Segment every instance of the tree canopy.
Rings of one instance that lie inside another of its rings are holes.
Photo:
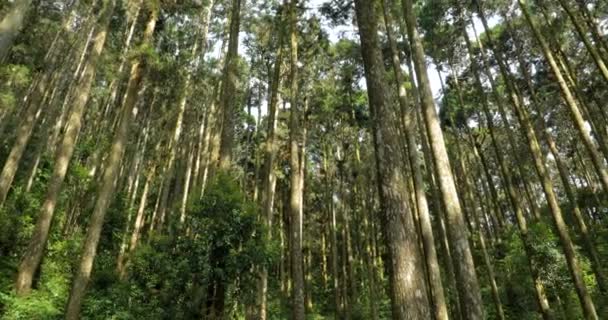
[[[471,0],[55,0],[0,0],[0,319],[261,319],[396,319],[475,320],[490,319],[608,319],[608,2],[599,0]]]

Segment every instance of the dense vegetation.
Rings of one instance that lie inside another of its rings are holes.
[[[608,1],[598,0],[352,0],[0,0],[0,277],[0,319],[407,319],[608,319]]]

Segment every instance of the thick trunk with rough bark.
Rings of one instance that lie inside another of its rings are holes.
[[[428,299],[422,255],[418,245],[418,236],[411,209],[408,204],[407,196],[409,192],[407,186],[407,179],[404,174],[402,153],[394,148],[398,147],[399,127],[396,115],[393,108],[388,101],[388,94],[385,85],[386,78],[378,34],[378,22],[376,12],[377,1],[357,0],[355,6],[360,38],[370,105],[373,117],[373,133],[378,173],[377,179],[382,207],[382,218],[390,259],[390,267],[391,299],[393,319],[427,319],[432,316]]]
[[[238,55],[241,7],[243,0],[233,0],[230,27],[230,37],[226,59],[222,84],[220,103],[220,108],[223,113],[223,121],[221,135],[221,140],[219,154],[219,167],[224,170],[230,169],[232,162],[232,156],[236,121],[238,117],[238,112],[236,95],[238,76]]]
[[[417,143],[415,137],[416,130],[415,115],[415,110],[410,110],[407,93],[404,86],[405,80],[392,30],[392,16],[389,5],[386,0],[382,1],[388,40],[391,52],[393,70],[398,88],[398,99],[403,119],[404,133],[407,144],[407,152],[411,169],[411,173],[414,179],[415,202],[417,209],[427,270],[429,274],[429,282],[435,319],[439,320],[448,319],[448,312],[435,245],[435,241],[432,228],[430,214],[426,195],[424,182],[420,168],[421,166],[417,151]]]

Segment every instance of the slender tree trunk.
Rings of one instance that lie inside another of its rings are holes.
[[[554,158],[556,166],[559,172],[566,195],[572,207],[572,212],[578,227],[591,262],[591,266],[596,278],[597,285],[601,292],[606,292],[606,277],[602,269],[602,265],[600,261],[599,255],[591,237],[590,232],[584,219],[580,208],[578,204],[577,197],[569,181],[569,175],[555,142],[551,136],[551,132],[545,131],[544,134],[546,141]]]
[[[112,196],[115,182],[126,145],[134,110],[136,105],[145,67],[145,61],[137,59],[132,66],[125,102],[122,109],[121,119],[113,140],[104,168],[104,172],[94,210],[90,219],[89,227],[83,248],[83,252],[79,267],[73,282],[66,309],[66,320],[76,320],[80,318],[80,311],[93,266],[106,212]],[[151,9],[142,40],[144,44],[149,44],[152,39],[158,15],[157,9]]]
[[[551,134],[547,129],[544,119],[538,119],[543,131],[542,134],[555,161],[555,163],[561,178],[565,193],[573,208],[573,215],[578,226],[591,261],[592,270],[596,276],[596,279],[599,289],[604,292],[606,291],[606,279],[602,269],[597,250],[592,240],[578,203],[578,199],[570,182],[570,176],[563,161],[556,144]],[[520,67],[532,96],[532,100],[541,113],[541,103],[534,87],[532,83],[532,79],[521,54],[520,46],[518,46],[516,52]],[[510,32],[514,31],[509,21],[506,22]]]
[[[187,108],[191,85],[192,71],[190,71],[186,75],[180,95],[178,111],[171,141],[168,148],[169,152],[167,163],[166,178],[170,185],[175,177],[176,165],[176,155],[184,129],[184,115]],[[153,230],[160,231],[166,218],[166,211],[168,207],[171,207],[171,203],[169,203],[169,195],[171,188],[165,188],[162,194],[161,203],[159,209],[159,213],[151,228]],[[181,205],[180,206],[180,223],[185,219],[185,206],[187,198],[187,190],[183,196]],[[193,57],[199,53],[199,41],[196,41],[191,48],[191,56]],[[206,38],[205,29],[199,37],[200,38]]]
[[[466,309],[461,311],[471,319],[483,319],[483,307],[478,279],[475,270],[475,266],[468,240],[466,225],[458,196],[444,140],[431,90],[426,68],[423,47],[416,29],[416,22],[413,9],[412,0],[402,0],[403,9],[413,54],[414,65],[420,89],[423,112],[438,180],[446,212],[450,240],[455,260],[459,262],[456,265],[456,273],[459,295],[462,301],[461,305]]]
[[[505,80],[511,101],[518,119],[524,131],[526,139],[534,161],[534,165],[542,186],[562,247],[566,257],[567,264],[584,312],[587,319],[597,319],[595,308],[582,278],[582,274],[575,253],[574,247],[566,225],[563,219],[563,215],[553,187],[553,183],[547,172],[545,165],[545,160],[540,148],[536,134],[530,122],[528,113],[523,107],[520,96],[516,87],[512,82],[507,68],[499,52],[495,51],[495,56],[498,62],[501,74]],[[526,18],[535,31],[537,40],[542,39],[531,19],[524,0],[518,0]],[[484,15],[480,14],[484,26],[487,30],[487,22]],[[548,46],[543,40],[543,50],[546,54],[549,51]],[[557,77],[563,79],[560,72],[555,72]],[[492,41],[489,46],[494,50],[496,50]],[[565,96],[568,96],[569,88],[566,88]],[[479,12],[481,13],[483,9],[479,8]],[[582,116],[578,119],[582,121]],[[574,106],[570,103],[570,107]]]
[[[116,105],[119,105],[117,101],[117,97],[120,85],[125,77],[124,72],[125,67],[128,61],[127,53],[129,52],[138,21],[142,10],[142,0],[137,0],[135,9],[135,13],[132,17],[130,25],[128,25],[126,32],[126,37],[120,59],[120,64],[116,72],[117,76],[112,81],[109,85],[109,94],[100,113],[100,124],[94,128],[88,129],[94,132],[96,131],[98,136],[96,141],[99,145],[103,136],[105,136],[102,133],[109,131],[110,122],[113,117],[112,115]],[[100,148],[97,148],[89,159],[91,164],[90,175],[94,176],[97,171],[100,162],[101,154],[104,151]]]
[[[94,80],[97,62],[105,45],[109,23],[114,7],[114,0],[109,0],[105,5],[104,11],[95,35],[92,50],[84,67],[84,73],[75,92],[79,93],[71,109],[63,139],[57,151],[53,172],[48,187],[47,193],[31,239],[23,259],[20,264],[16,284],[16,292],[22,296],[30,291],[34,274],[38,268],[43,255],[56,204],[75,146],[78,135],[80,131],[82,118],[92,84]]]
[[[496,310],[496,319],[505,320],[505,315],[500,296],[493,264],[489,255],[485,237],[482,229],[476,202],[473,198],[471,189],[470,178],[471,174],[468,170],[466,163],[468,158],[461,150],[458,150],[459,166],[463,176],[463,191],[465,195],[464,198],[466,198],[470,204],[468,208],[473,226],[473,232],[476,232],[479,238],[478,240],[482,254],[484,263],[488,273],[488,278],[492,294],[492,299]],[[477,199],[478,203],[482,204],[481,199]],[[460,149],[459,143],[457,142],[457,148]]]
[[[41,105],[46,94],[47,88],[48,77],[44,76],[35,90],[32,99],[30,100],[20,124],[16,132],[16,139],[6,160],[0,175],[0,207],[4,204],[16,173],[20,163],[21,158],[27,146],[38,118],[41,112]]]
[[[518,0],[519,5],[533,33],[535,38],[541,47],[544,56],[550,66],[552,72],[556,78],[556,80],[561,89],[562,95],[570,112],[571,117],[580,136],[590,156],[592,163],[600,178],[604,191],[608,192],[608,171],[605,164],[596,148],[592,139],[585,127],[585,120],[582,115],[578,104],[575,99],[573,94],[568,85],[545,38],[540,32],[529,11],[526,0]],[[582,291],[578,292],[580,300],[588,300],[585,302],[581,301],[584,305],[585,312],[587,315],[596,313],[592,312],[590,303],[592,299],[584,299],[585,294]]]
[[[291,273],[293,281],[292,294],[292,320],[304,320],[305,316],[305,305],[304,282],[302,250],[303,228],[303,178],[303,167],[305,163],[301,161],[301,150],[304,138],[301,126],[302,113],[298,97],[298,41],[297,18],[297,0],[291,0],[289,12],[290,48],[290,80],[291,85],[290,90],[290,124],[289,128],[290,132],[290,199],[289,203],[290,221],[290,239],[291,265]]]
[[[332,278],[334,294],[335,320],[340,319],[343,313],[341,301],[342,301],[342,293],[341,289],[339,285],[339,262],[338,251],[337,228],[337,224],[336,209],[333,203],[333,192],[331,192],[330,202],[331,223],[330,221],[331,231],[332,271]]]
[[[587,35],[587,31],[584,27],[580,20],[580,17],[577,12],[572,9],[567,1],[563,0],[558,0],[559,3],[566,12],[570,19],[574,27],[580,38],[587,50],[590,54],[595,64],[599,70],[602,76],[608,85],[608,67],[606,66],[606,62],[601,55],[598,49],[591,42]]]
[[[374,260],[372,247],[373,243],[372,239],[373,235],[373,231],[369,220],[372,215],[372,210],[369,200],[365,199],[363,207],[365,211],[363,219],[364,241],[365,248],[364,252],[366,263],[369,291],[368,301],[372,320],[376,320],[379,318],[376,283],[376,265]]]
[[[557,49],[555,54],[559,64],[563,71],[567,81],[574,91],[583,115],[588,121],[600,150],[603,154],[604,158],[608,160],[608,133],[606,130],[606,120],[602,113],[602,107],[599,111],[592,112],[594,108],[592,108],[592,102],[585,102],[586,95],[582,92],[580,84],[574,73],[574,72],[563,51],[558,48]]]
[[[599,112],[600,116],[598,117],[591,116],[590,110],[591,112],[590,103],[586,103],[587,98],[586,94],[582,92],[581,86],[576,78],[574,69],[569,61],[569,57],[565,54],[559,45],[552,44],[551,49],[557,63],[563,73],[564,78],[569,86],[573,90],[574,96],[579,104],[580,110],[583,117],[587,119],[602,154],[608,161],[608,145],[606,142],[608,138],[604,129],[605,127],[605,118],[603,112]],[[539,8],[545,22],[549,24],[551,20],[545,7],[542,4]],[[504,15],[507,26],[512,29],[510,20]],[[554,38],[549,34],[549,41],[556,42]],[[606,68],[603,61],[600,61],[597,66],[602,65]],[[597,102],[597,100],[592,93],[590,98]],[[603,105],[603,102],[598,103]],[[590,46],[592,44],[586,43]]]
[[[184,128],[184,116],[188,103],[191,80],[192,73],[188,72],[184,81],[179,103],[179,108],[172,137],[168,149],[169,154],[168,155],[166,177],[169,186],[174,181],[176,169],[176,161],[177,153]],[[172,202],[169,201],[170,187],[163,189],[161,201],[158,214],[150,230],[157,230],[159,233],[165,221],[167,208],[172,206]],[[198,53],[199,43],[195,42],[191,50],[191,55],[193,56]],[[180,210],[180,221],[185,218],[185,210]]]
[[[332,265],[331,269],[332,273],[332,287],[334,295],[334,310],[335,308],[334,318],[337,320],[341,319],[342,310],[341,309],[341,296],[339,284],[339,272],[338,267],[339,263],[338,258],[338,252],[337,248],[338,244],[337,235],[337,227],[336,210],[334,202],[333,177],[334,179],[333,171],[334,172],[333,168],[330,169],[329,159],[329,155],[334,153],[330,152],[330,148],[326,142],[324,147],[323,156],[323,169],[325,173],[326,205],[328,216],[329,224],[330,242],[331,258],[330,260]]]
[[[20,163],[21,158],[28,144],[37,121],[50,92],[54,92],[57,89],[53,87],[54,81],[61,73],[57,71],[67,68],[65,60],[70,58],[70,54],[59,57],[57,53],[50,49],[45,58],[47,67],[33,84],[31,92],[26,98],[24,102],[25,106],[25,111],[21,118],[17,131],[17,137],[5,162],[0,177],[0,206],[2,206],[7,196]],[[82,46],[82,54],[73,77],[77,77],[93,35],[94,31],[94,26]],[[90,25],[86,22],[86,26]]]
[[[516,219],[526,254],[528,258],[528,263],[535,286],[536,299],[541,313],[544,319],[553,319],[553,312],[550,308],[543,286],[538,277],[538,271],[532,262],[534,249],[533,251],[528,234],[527,222],[523,210],[521,199],[521,195],[516,192],[515,185],[511,176],[508,171],[508,167],[500,151],[500,147],[495,136],[492,118],[488,110],[487,101],[484,104],[484,111],[489,128],[493,146],[505,184],[509,198],[514,209]],[[494,96],[496,101],[499,106],[501,116],[505,126],[509,126],[502,102],[501,98],[498,94],[493,79],[488,70],[486,70],[492,86]],[[529,198],[531,209],[535,214],[535,216],[540,217],[533,198]],[[511,132],[509,142],[511,149],[515,150],[515,143],[512,138],[515,134]],[[527,186],[524,181],[524,190],[528,196]],[[482,154],[478,153],[481,157],[482,162],[484,162],[484,158]],[[483,58],[487,69],[487,61],[485,57]],[[478,77],[478,87],[481,83]],[[475,146],[479,150],[480,146]]]
[[[265,144],[263,169],[261,174],[262,180],[261,190],[262,190],[259,200],[260,207],[262,208],[262,218],[267,230],[266,239],[270,240],[272,236],[274,195],[276,183],[275,165],[275,161],[277,150],[276,133],[278,110],[277,106],[278,102],[281,77],[281,68],[283,57],[283,52],[284,32],[279,30],[279,36],[277,54],[274,67],[269,93],[270,99],[268,106],[267,127],[266,140]],[[268,269],[263,267],[260,274],[259,291],[259,305],[258,316],[260,320],[267,320],[267,311]],[[283,21],[285,9],[281,17]],[[283,1],[284,9],[287,2]]]
[[[445,258],[445,265],[449,286],[454,290],[450,300],[452,300],[452,316],[456,319],[460,319],[462,316],[457,289],[454,267],[455,263],[451,251],[447,234],[448,234],[445,217],[445,211],[441,200],[440,191],[436,185],[436,181],[433,172],[435,171],[426,131],[426,126],[423,121],[421,114],[421,109],[415,111],[416,125],[420,138],[423,156],[426,169],[425,174],[431,190],[432,200],[437,218],[437,230],[439,230],[440,243],[443,250],[443,254]],[[415,83],[412,83],[412,95],[414,103],[421,103],[419,91]],[[408,60],[409,79],[415,79],[413,63],[411,59]],[[399,23],[402,34],[406,33],[404,24]]]
[[[131,234],[128,250],[129,253],[135,250],[138,244],[142,229],[144,225],[145,219],[145,209],[147,202],[147,198],[149,193],[150,185],[152,184],[152,180],[155,176],[155,171],[156,167],[153,167],[151,171],[148,173],[142,194],[140,200],[134,224],[133,230]]]
[[[594,18],[587,6],[587,1],[583,0],[575,0],[585,22],[590,30],[594,40],[596,44],[599,48],[603,48],[604,54],[608,54],[608,41],[601,34],[598,24],[594,20]]]
[[[192,147],[187,156],[187,161],[185,171],[185,175],[183,183],[183,189],[181,202],[180,207],[180,223],[183,224],[186,218],[186,210],[188,199],[189,191],[191,183],[192,177],[192,169],[194,158],[194,152],[195,148],[193,143],[191,143]]]
[[[209,157],[209,140],[213,109],[208,107],[205,110],[205,115],[200,127],[200,135],[198,147],[197,158],[193,175],[193,186],[192,191],[198,198],[200,190],[200,197],[202,197],[202,191],[204,188],[205,178],[207,171],[207,164]],[[209,26],[211,21],[213,9],[215,7],[216,1],[214,0],[210,0],[203,11],[202,18],[202,25],[200,39],[201,52],[205,54],[208,50],[208,40]],[[207,105],[214,107],[214,104],[212,103]]]
[[[574,218],[581,234],[590,259],[592,269],[595,275],[598,287],[602,292],[606,292],[606,278],[603,272],[598,252],[594,244],[578,203],[578,198],[570,182],[570,176],[561,155],[551,134],[546,127],[545,120],[541,118],[539,122],[543,131],[542,134],[546,142],[553,157],[561,179],[564,190],[572,208]],[[540,111],[541,103],[538,98],[537,94],[531,81],[531,77],[519,50],[517,50],[517,55],[521,69],[531,93],[534,103]]]

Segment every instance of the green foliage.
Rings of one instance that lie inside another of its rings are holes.
[[[31,71],[28,66],[17,64],[6,64],[1,66],[0,67],[0,114],[6,114],[20,109],[20,99],[26,91],[31,81]]]
[[[274,66],[281,66],[276,148],[277,193],[274,200],[277,213],[287,213],[289,108],[285,102],[290,99],[288,34],[279,45],[279,33],[289,31],[280,0],[246,2],[242,11],[241,42],[245,48],[236,59],[237,89],[234,97],[236,116],[235,171],[217,173],[207,187],[204,199],[192,198],[184,222],[179,221],[179,201],[188,155],[201,155],[199,166],[210,164],[208,139],[199,135],[221,131],[224,110],[210,111],[221,95],[229,21],[232,1],[214,1],[209,26],[202,25],[209,0],[149,0],[138,10],[139,1],[118,1],[110,26],[106,45],[95,69],[96,74],[76,147],[58,203],[41,269],[36,275],[32,295],[17,298],[12,289],[18,262],[30,238],[51,173],[54,155],[43,154],[33,187],[26,192],[27,171],[48,139],[47,125],[55,123],[61,106],[71,107],[76,66],[90,55],[82,52],[103,1],[34,1],[21,31],[0,69],[0,149],[0,161],[7,157],[27,103],[22,102],[34,80],[52,72],[41,112],[6,202],[0,209],[0,319],[61,319],[97,192],[99,176],[89,175],[94,165],[98,172],[112,142],[132,60],[139,60],[144,68],[142,85],[121,172],[104,224],[82,315],[84,319],[200,319],[212,285],[225,285],[226,316],[240,320],[256,299],[259,268],[269,267],[268,310],[269,319],[289,319],[292,301],[282,287],[279,271],[289,273],[289,220],[285,214],[273,224],[273,240],[269,242],[256,205],[249,200],[259,193],[268,124],[263,111],[269,100]],[[333,319],[336,312],[331,265],[328,210],[335,195],[349,199],[338,209],[336,245],[340,292],[354,279],[356,289],[341,293],[348,296],[351,320],[371,319],[371,304],[377,306],[380,320],[391,318],[388,277],[380,277],[382,266],[367,267],[367,240],[376,239],[374,254],[388,262],[377,221],[379,201],[374,179],[376,167],[370,129],[371,117],[359,42],[351,25],[354,1],[326,0],[321,4],[303,1],[298,6],[298,102],[307,107],[306,175],[304,244],[307,255],[307,294],[313,298],[308,320]],[[511,9],[514,31],[509,31],[499,13],[513,4],[503,0],[460,2],[436,0],[415,2],[417,19],[431,73],[435,67],[444,78],[445,88],[438,99],[440,115],[456,172],[460,171],[457,161],[473,153],[467,142],[474,137],[486,162],[487,178],[476,158],[469,167],[474,191],[494,182],[500,207],[510,209],[499,162],[492,151],[482,104],[487,99],[497,144],[509,169],[521,165],[522,173],[512,175],[515,186],[530,180],[531,195],[544,204],[529,155],[510,107],[507,83],[499,74],[496,57],[503,57],[534,124],[543,119],[556,139],[573,180],[577,198],[604,268],[608,263],[607,194],[596,189],[593,170],[563,107],[559,88],[526,23]],[[606,86],[558,3],[545,2],[548,20],[541,19],[541,2],[530,5],[553,51],[563,51],[564,62],[572,66],[578,100],[589,108],[583,116],[592,124],[606,125],[601,103],[606,100]],[[539,319],[527,254],[511,216],[503,233],[488,236],[488,246],[507,319]],[[582,319],[579,302],[553,226],[546,220],[529,219],[530,255],[558,319]],[[127,274],[120,278],[115,259],[129,238],[135,212],[122,185],[133,155],[141,155],[140,184],[134,199],[140,196],[145,173],[156,167],[145,208],[146,220],[140,244],[127,254]],[[574,205],[564,200],[563,189],[554,175],[564,217],[571,229],[583,275],[602,318],[608,318],[608,304],[597,288],[580,234],[570,213]],[[479,17],[475,3],[483,3],[491,28],[480,35],[487,61],[482,61],[480,45],[475,42],[469,55],[460,25],[466,22],[473,41],[469,17]],[[487,273],[477,235],[470,237],[488,320],[496,317]],[[164,230],[147,233],[152,208],[163,187],[170,191]],[[401,2],[392,2],[398,50],[404,67],[411,55],[404,31]],[[178,146],[172,142],[179,102],[185,93],[187,100]],[[444,283],[452,309],[456,303],[457,289],[447,282],[447,257],[440,256]],[[142,44],[143,29],[152,11],[159,14],[153,38]],[[176,147],[175,173],[171,181],[163,176],[168,150]],[[391,103],[397,107],[395,77],[387,71],[385,81]],[[592,19],[605,22],[607,3],[594,0]],[[519,48],[532,75],[529,87],[515,58]],[[390,63],[386,33],[381,30],[380,39],[387,70]],[[473,62],[481,67],[482,88],[478,88],[473,73]],[[44,58],[56,34],[59,53]],[[351,213],[349,245],[342,213]],[[208,26],[210,32],[195,52],[191,48]],[[130,47],[124,49],[131,22],[135,27]],[[503,52],[494,53],[488,42],[490,34]],[[404,83],[415,106],[412,78]],[[428,203],[436,219],[440,200]],[[498,107],[504,105],[508,124],[501,121]],[[16,1],[0,1],[1,14]],[[346,31],[335,44],[329,41],[340,29]],[[535,90],[541,106],[536,110],[531,89]],[[478,209],[464,197],[463,209]],[[375,291],[370,290],[369,274],[375,275]],[[278,46],[283,45],[283,61],[278,61]],[[350,249],[355,259],[350,266],[346,250]],[[553,161],[547,161],[548,172],[554,174]],[[591,128],[599,147],[601,135]],[[432,165],[420,167],[432,176]],[[72,19],[64,31],[64,17]],[[255,112],[246,116],[244,105]],[[453,153],[457,140],[462,150]],[[432,184],[426,180],[430,200]],[[373,232],[363,227],[370,222]]]
[[[253,266],[261,267],[266,266],[276,259],[278,250],[267,242],[264,236],[265,232],[262,226],[258,221],[256,207],[251,203],[247,201],[233,177],[228,174],[219,172],[210,186],[199,206],[193,206],[189,227],[198,240],[205,244],[211,279],[219,279],[228,283],[233,279],[239,278],[240,285],[250,286],[254,287],[256,278],[251,272]]]
[[[257,220],[255,208],[243,195],[238,185],[230,175],[220,172],[208,188],[204,198],[190,207],[185,223],[181,228],[186,231],[184,236],[157,236],[142,244],[130,256],[128,277],[122,282],[115,273],[115,249],[101,254],[96,260],[92,289],[85,303],[84,314],[87,319],[186,319],[199,318],[208,285],[219,278],[230,288],[226,297],[227,301],[251,302],[253,297],[249,293],[254,292],[257,276],[251,272],[253,267],[273,263],[277,250],[263,241],[264,230]],[[121,243],[114,239],[106,242]],[[108,221],[108,225],[119,222]]]
[[[17,298],[14,296],[0,293],[0,299],[9,311],[3,314],[0,319],[7,320],[41,319],[42,320],[58,319],[61,314],[61,310],[58,309],[51,296],[44,292],[36,292],[25,298]]]
[[[62,231],[66,222],[62,202],[58,206],[56,214],[56,221],[52,226],[45,256],[39,271],[35,277],[35,283],[32,293],[25,297],[18,297],[14,294],[13,287],[18,264],[31,236],[46,190],[46,185],[52,169],[48,156],[44,155],[41,160],[38,173],[30,191],[26,192],[22,180],[12,190],[10,196],[0,211],[0,319],[14,320],[21,319],[25,320],[34,319],[59,319],[63,314],[63,309],[68,296],[72,274],[78,261],[82,239],[82,234],[76,231],[66,236]],[[89,176],[77,162],[68,171],[66,186],[61,195],[62,199],[74,197],[78,195],[72,186],[86,186]]]
[[[2,256],[17,255],[16,249],[24,246],[29,239],[35,220],[41,201],[41,193],[25,192],[24,187],[19,187],[12,190],[12,197],[0,210],[0,252]]]
[[[549,303],[559,319],[582,319],[582,313],[570,276],[562,250],[551,224],[541,221],[530,225],[529,236],[534,269],[538,270],[539,279],[547,292]],[[501,298],[503,302],[507,316],[512,319],[535,319],[539,317],[532,279],[527,256],[518,231],[513,228],[503,237],[501,242],[494,247],[492,255],[497,273]],[[595,281],[588,261],[585,256],[577,255],[588,287],[594,295]],[[485,285],[482,289],[484,293],[484,299],[488,306],[492,305],[491,294],[488,282],[484,281]],[[492,308],[486,308],[490,316],[495,312]],[[483,275],[485,271],[481,265],[478,273]],[[599,295],[597,299],[602,299]]]
[[[0,319],[4,320],[51,319],[59,319],[63,314],[63,307],[66,303],[70,284],[70,273],[66,273],[66,270],[71,270],[74,262],[73,257],[78,255],[80,239],[76,237],[66,240],[55,240],[48,249],[47,256],[42,264],[38,281],[39,285],[31,294],[25,297],[18,297],[8,290],[0,292],[0,310],[5,310]]]

